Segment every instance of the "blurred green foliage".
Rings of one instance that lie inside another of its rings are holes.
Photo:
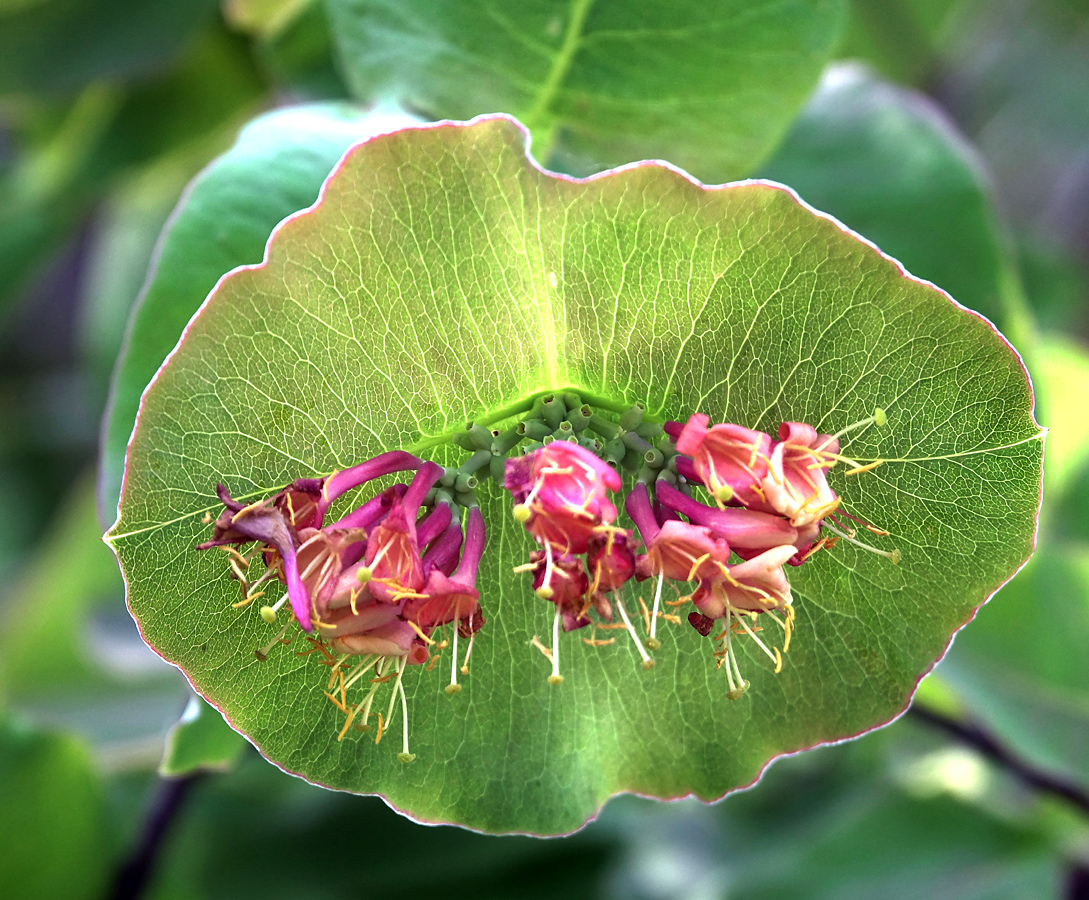
[[[17,897],[98,897],[139,837],[169,730],[188,701],[180,676],[146,650],[124,608],[122,586],[105,547],[89,479],[111,376],[118,386],[105,440],[101,509],[117,499],[119,460],[138,394],[203,296],[171,288],[172,271],[192,265],[208,289],[228,267],[257,260],[275,221],[308,203],[368,109],[344,106],[344,129],[327,136],[317,154],[270,156],[259,137],[264,122],[305,113],[282,110],[237,131],[263,111],[309,101],[371,100],[373,83],[407,85],[418,59],[394,30],[365,38],[383,46],[362,77],[352,11],[368,4],[311,0],[145,3],[80,0],[1,0],[0,10],[0,396],[0,503],[0,570],[5,585],[0,603],[0,894]],[[726,131],[688,116],[700,147],[723,144],[698,173],[711,182],[745,174],[776,177],[1010,332],[1028,362],[1049,439],[1039,554],[960,636],[922,692],[928,702],[980,723],[1029,763],[1089,785],[1089,456],[1082,400],[1089,388],[1089,14],[1077,0],[855,0],[836,54],[829,39],[809,48],[808,80],[766,127],[764,149],[739,151]],[[484,897],[763,898],[883,897],[1034,898],[1061,896],[1089,860],[1089,819],[1025,787],[969,748],[951,743],[908,718],[862,740],[780,761],[757,788],[709,807],[618,798],[583,833],[558,841],[485,837],[450,828],[422,828],[395,815],[377,800],[334,794],[281,774],[247,749],[232,773],[205,776],[170,832],[149,897],[314,897],[374,891]],[[651,41],[622,61],[642,75],[627,85],[698,82],[688,44]],[[197,719],[208,733],[176,732],[168,771],[233,758],[239,746],[206,708]],[[463,67],[428,67],[425,88],[485,111],[525,112]],[[632,156],[624,142],[588,149],[577,141],[553,163],[584,171],[597,159]],[[128,320],[140,293],[160,291],[176,310],[169,321]],[[829,54],[872,67],[832,70],[799,114],[795,112]],[[395,94],[427,116],[462,111],[421,99],[418,87]],[[437,3],[420,3],[415,26],[428,33]],[[538,0],[525,13],[548,17],[567,5]],[[654,127],[655,153],[671,158],[668,132]],[[486,41],[472,52],[473,72],[490,65]],[[554,120],[581,115],[573,103],[547,108]],[[504,70],[520,74],[522,55],[504,50]],[[188,182],[204,168],[178,214],[167,220]],[[640,6],[664,18],[680,14],[666,3]],[[444,32],[443,54],[457,54],[461,38]],[[593,83],[607,93],[619,70]]]

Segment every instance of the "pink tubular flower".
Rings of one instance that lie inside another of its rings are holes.
[[[621,489],[621,480],[616,471],[589,450],[569,441],[555,441],[525,456],[507,461],[504,485],[516,500],[515,515],[540,544],[555,546],[561,553],[586,553],[591,538],[600,525],[614,522],[618,512],[607,496],[607,492]]]
[[[655,536],[647,545],[647,554],[637,560],[637,578],[646,578],[652,575],[660,575],[670,580],[682,582],[710,579],[721,575],[731,552],[726,542],[716,538],[708,528],[681,521],[666,521]]]
[[[786,544],[799,546],[799,532],[783,518],[775,514],[740,508],[717,509],[705,505],[687,496],[667,483],[661,482],[656,487],[657,498],[664,506],[688,517],[693,524],[707,527],[715,537],[725,541],[734,552],[759,551]]]
[[[597,535],[592,539],[587,561],[587,565],[591,578],[590,594],[611,593],[621,588],[635,573],[636,565],[628,534],[621,531],[611,531],[604,535]]]
[[[766,474],[761,482],[768,507],[789,520],[791,526],[800,527],[817,522],[836,509],[840,501],[827,482],[826,471],[835,464],[839,449],[838,440],[827,435],[818,434],[812,426],[795,422],[783,422],[779,430],[780,439],[773,447]]]
[[[761,483],[767,474],[771,440],[767,434],[732,424],[718,424],[708,429],[709,416],[697,413],[691,416],[676,441],[677,451],[691,457],[695,471],[721,507],[730,501],[750,505],[763,499]]]
[[[308,632],[314,630],[310,618],[310,604],[308,595],[299,574],[296,552],[300,540],[295,529],[275,503],[281,494],[267,500],[246,506],[232,498],[221,483],[217,488],[217,493],[225,508],[216,521],[212,540],[198,545],[196,549],[203,550],[219,546],[239,546],[255,542],[272,551],[278,558],[269,562],[269,573],[277,575],[286,583],[293,612],[301,627]]]
[[[703,635],[709,634],[712,621],[723,620],[725,627],[713,640],[720,646],[714,653],[720,667],[726,668],[728,686],[727,699],[739,699],[748,686],[739,669],[733,640],[744,633],[773,661],[776,673],[782,669],[782,654],[788,649],[793,622],[792,595],[782,567],[794,553],[794,546],[785,545],[769,549],[749,560],[726,568],[721,577],[703,581],[691,599],[699,612],[689,615],[689,622]],[[758,634],[762,629],[756,622],[765,616],[782,628],[785,636],[782,650],[770,648]],[[777,616],[776,611],[783,613],[783,620]]]
[[[271,497],[246,506],[232,498],[221,484],[217,490],[223,505],[212,539],[197,548],[226,547],[235,579],[241,582],[244,607],[266,593],[263,584],[281,582],[288,588],[274,604],[260,607],[261,618],[273,624],[281,607],[290,602],[295,621],[309,634],[310,649],[298,655],[319,654],[330,671],[325,695],[345,717],[338,741],[354,726],[366,732],[373,711],[377,715],[379,741],[400,701],[403,721],[403,749],[397,758],[409,763],[407,698],[401,681],[407,666],[428,663],[431,646],[441,651],[453,641],[453,667],[448,693],[457,693],[457,643],[459,634],[470,642],[484,623],[475,582],[485,543],[484,519],[470,496],[432,491],[444,468],[396,450],[323,479],[299,479]],[[332,503],[349,490],[395,472],[416,470],[409,485],[397,484],[376,494],[329,526],[322,523]],[[392,695],[384,715],[371,709],[384,684]],[[291,627],[290,621],[257,656],[263,662]],[[465,536],[453,513],[454,504],[467,511]],[[251,582],[251,564],[264,562],[264,573]],[[350,692],[358,684],[366,692],[357,703]],[[449,634],[433,640],[431,632],[449,625]],[[459,671],[467,673],[468,652]],[[237,548],[256,544],[244,555]]]
[[[396,499],[385,517],[369,534],[363,560],[364,566],[359,569],[358,579],[368,585],[370,595],[380,602],[395,603],[415,594],[423,587],[425,578],[415,522],[416,516],[425,495],[442,473],[442,468],[434,463],[425,463],[419,470],[402,498]]]
[[[425,630],[453,622],[466,622],[475,632],[479,627],[479,593],[475,586],[480,559],[485,545],[485,529],[483,517],[478,507],[468,512],[464,549],[456,571],[449,577],[438,566],[431,569],[420,596],[407,600],[403,616]]]
[[[752,559],[726,567],[719,577],[703,580],[693,596],[693,601],[702,614],[712,619],[722,618],[728,610],[739,612],[763,612],[788,606],[792,601],[790,587],[782,567],[795,552],[792,546],[786,545],[767,550]]]
[[[655,575],[681,582],[714,577],[720,573],[729,558],[730,549],[727,543],[714,535],[710,529],[676,519],[667,520],[659,526],[645,485],[639,483],[625,498],[625,509],[640,532],[648,551],[636,559],[636,578],[642,580]],[[661,492],[662,484],[656,487],[656,492]]]

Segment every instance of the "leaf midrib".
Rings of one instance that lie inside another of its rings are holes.
[[[554,123],[550,121],[549,111],[562,83],[570,68],[580,44],[586,19],[596,0],[570,0],[568,21],[563,40],[546,77],[538,90],[531,106],[520,117],[531,133],[540,130],[545,138],[540,158],[543,163],[547,158],[551,139],[550,131]]]

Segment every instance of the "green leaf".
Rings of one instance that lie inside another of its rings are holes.
[[[73,731],[93,744],[98,764],[115,769],[141,764],[154,765],[162,754],[163,734],[185,705],[185,686],[175,669],[162,662],[145,645],[124,606],[124,585],[110,552],[101,540],[93,477],[83,477],[61,505],[52,526],[11,585],[0,620],[0,695],[7,706],[32,722]],[[34,636],[49,635],[45,645]]]
[[[321,204],[278,228],[263,265],[236,271],[219,284],[146,394],[129,453],[119,520],[109,536],[127,576],[130,606],[152,646],[184,669],[196,687],[276,764],[327,786],[381,794],[414,816],[495,831],[561,832],[577,828],[617,791],[712,798],[753,781],[774,756],[872,729],[904,709],[920,676],[943,654],[952,633],[1029,556],[1039,495],[1041,445],[1024,368],[995,330],[779,187],[751,182],[708,190],[665,166],[646,164],[582,182],[553,178],[526,160],[524,132],[504,117],[399,132],[355,147],[326,184]],[[654,417],[684,418],[693,411],[767,430],[790,418],[835,431],[884,406],[890,425],[855,435],[847,445],[854,458],[888,460],[872,473],[834,479],[847,509],[892,531],[901,565],[842,544],[791,573],[799,627],[781,675],[745,647],[748,694],[731,704],[707,642],[685,625],[668,633],[655,670],[641,670],[632,646],[588,648],[571,634],[564,645],[564,684],[549,688],[545,663],[527,643],[550,627],[551,612],[510,569],[528,555],[530,541],[510,515],[510,501],[491,485],[479,495],[490,534],[479,581],[488,624],[478,637],[466,690],[451,698],[438,675],[414,671],[408,680],[414,765],[402,766],[394,751],[353,733],[338,743],[339,717],[324,695],[328,670],[286,648],[260,665],[252,653],[275,636],[252,610],[231,608],[239,596],[222,556],[191,549],[211,532],[200,518],[216,508],[212,486],[221,480],[238,496],[257,498],[297,477],[323,474],[399,447],[452,462],[449,434],[468,420],[500,420],[523,398],[568,386],[614,407],[642,400]]]
[[[220,713],[198,697],[192,697],[182,717],[168,735],[163,759],[159,771],[162,776],[181,776],[200,770],[227,771],[238,761],[247,745],[245,739],[226,723]]]
[[[5,787],[0,793],[0,840],[5,850],[0,856],[0,879],[5,895],[26,900],[51,900],[61,897],[77,900],[93,900],[103,895],[111,861],[102,791],[84,746],[71,737],[35,731],[0,712],[0,779]]]
[[[72,92],[99,78],[132,78],[152,73],[177,54],[200,26],[209,20],[217,4],[212,0],[180,0],[176,2],[151,4],[138,0],[53,0],[25,5],[11,12],[0,10],[0,93],[23,91],[34,92]]]
[[[276,111],[256,119],[240,135],[234,147],[217,159],[193,182],[176,209],[161,238],[158,252],[129,326],[125,345],[118,361],[106,422],[100,481],[103,507],[112,507],[119,496],[125,449],[135,418],[141,393],[177,340],[182,329],[224,272],[241,265],[259,262],[270,231],[283,218],[312,203],[331,168],[351,143],[382,130],[409,124],[409,117],[388,111],[365,117],[358,109],[342,104],[316,104]]]
[[[1003,305],[1013,277],[980,159],[938,107],[923,94],[879,80],[858,65],[840,64],[829,69],[816,92],[760,175],[790,185],[810,204],[833,215],[902,262],[914,274],[941,286],[960,302],[1000,322],[1007,311]]]
[[[894,79],[901,82],[922,83],[935,76],[951,32],[956,33],[966,17],[977,4],[969,0],[853,0],[843,45],[840,49],[840,56],[853,59],[863,59]]]
[[[359,98],[393,100],[430,118],[466,119],[478,114],[504,112],[518,116],[533,132],[535,157],[579,175],[642,158],[667,158],[710,182],[746,175],[776,144],[837,44],[847,5],[841,0],[739,0],[633,4],[619,0],[557,0],[501,7],[478,0],[326,0],[347,80]]]

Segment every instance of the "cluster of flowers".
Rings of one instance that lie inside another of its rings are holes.
[[[258,609],[270,625],[288,603],[293,616],[257,657],[263,662],[296,622],[312,645],[298,655],[315,655],[330,669],[325,695],[345,717],[338,740],[352,728],[369,731],[373,705],[383,685],[391,685],[386,713],[375,712],[379,742],[400,700],[403,722],[402,761],[409,762],[407,704],[402,679],[408,665],[434,667],[442,651],[451,647],[450,695],[459,692],[476,634],[484,623],[476,581],[485,542],[485,524],[475,496],[479,476],[499,479],[514,498],[514,515],[539,546],[516,572],[532,572],[535,595],[554,605],[551,648],[531,639],[552,664],[549,684],[560,684],[560,634],[593,626],[587,645],[603,646],[616,639],[596,639],[596,629],[625,629],[647,669],[654,667],[658,620],[680,623],[679,615],[662,610],[663,585],[669,583],[678,598],[663,605],[695,604],[687,620],[705,637],[722,621],[713,654],[727,673],[728,697],[735,699],[748,687],[739,670],[734,641],[746,635],[780,668],[794,625],[791,591],[783,566],[802,564],[820,549],[844,539],[898,561],[898,553],[867,547],[836,516],[845,516],[881,535],[888,534],[839,511],[839,498],[827,483],[826,472],[840,461],[852,466],[848,474],[870,469],[840,454],[839,436],[885,418],[883,411],[830,437],[800,422],[783,422],[777,438],[732,423],[709,426],[709,417],[697,413],[686,422],[644,423],[638,403],[611,423],[573,395],[543,397],[525,420],[501,433],[471,422],[451,440],[473,454],[457,470],[395,450],[324,478],[299,479],[272,496],[245,505],[217,486],[223,506],[211,539],[197,549],[225,548],[243,595],[236,607],[252,604],[275,582],[286,587],[279,599]],[[331,524],[324,524],[332,505],[356,489],[400,472],[413,472],[410,480],[379,490]],[[625,585],[656,578],[652,606],[638,598],[647,636],[641,640],[621,596]],[[636,476],[623,504],[634,529],[617,526],[618,510],[608,496],[622,489],[621,471]],[[782,650],[759,637],[763,618],[775,622],[783,633]],[[707,504],[691,496],[693,488],[706,490]],[[469,642],[459,667],[458,638]]]
[[[400,699],[404,721],[402,761],[410,761],[407,712],[402,677],[407,665],[436,664],[432,653],[453,644],[449,693],[458,692],[458,636],[470,640],[460,671],[465,674],[474,636],[483,624],[475,581],[486,538],[483,518],[477,506],[465,510],[464,530],[449,500],[429,495],[444,468],[401,451],[392,451],[323,479],[300,479],[273,496],[248,505],[237,502],[221,484],[216,490],[225,508],[216,521],[213,539],[196,548],[228,547],[235,576],[242,585],[243,599],[236,606],[247,605],[264,594],[258,589],[273,578],[288,588],[276,604],[260,607],[263,620],[274,623],[281,607],[289,602],[293,617],[314,645],[304,654],[319,653],[331,670],[326,695],[346,717],[340,739],[354,722],[358,730],[367,730],[375,695],[384,683],[393,683],[387,714],[377,713],[379,741]],[[322,524],[332,503],[345,493],[381,477],[404,471],[416,471],[409,484],[398,483],[378,493],[332,524]],[[290,620],[269,646],[256,652],[262,662],[291,627]],[[361,701],[350,703],[347,692],[362,680],[367,690]],[[251,581],[248,573],[258,558],[265,565],[262,575]],[[431,634],[447,625],[452,635],[438,642]],[[244,556],[237,548],[257,544]]]
[[[834,516],[841,501],[827,483],[827,471],[840,461],[853,465],[852,473],[866,471],[879,463],[862,466],[840,454],[839,436],[823,435],[804,423],[783,422],[776,441],[766,434],[734,424],[708,425],[709,417],[695,413],[686,424],[667,422],[663,429],[672,442],[665,447],[676,459],[660,475],[675,471],[680,478],[641,477],[625,498],[625,508],[641,539],[645,552],[636,554],[634,532],[616,526],[617,511],[607,495],[622,488],[618,473],[578,443],[558,440],[506,464],[505,486],[515,498],[514,514],[540,546],[517,571],[532,571],[535,593],[555,605],[551,649],[537,644],[553,665],[549,683],[559,684],[559,633],[589,626],[624,628],[632,637],[646,669],[654,666],[617,592],[630,580],[657,579],[652,609],[640,598],[651,651],[661,646],[656,636],[657,619],[679,620],[660,610],[663,582],[696,586],[668,605],[695,604],[688,621],[705,637],[720,619],[724,628],[715,636],[717,665],[726,669],[730,699],[739,698],[748,685],[739,672],[733,639],[748,635],[780,670],[793,628],[792,596],[784,565],[799,566],[821,549],[843,538],[898,561],[900,555],[864,545]],[[764,614],[783,631],[783,649],[766,645],[756,622]],[[714,506],[693,499],[690,485],[705,487]],[[590,611],[610,624],[614,604],[623,622],[616,625],[591,622]],[[876,415],[843,431],[886,420],[880,409]],[[862,522],[878,535],[887,533]],[[588,644],[611,643],[588,638]]]

